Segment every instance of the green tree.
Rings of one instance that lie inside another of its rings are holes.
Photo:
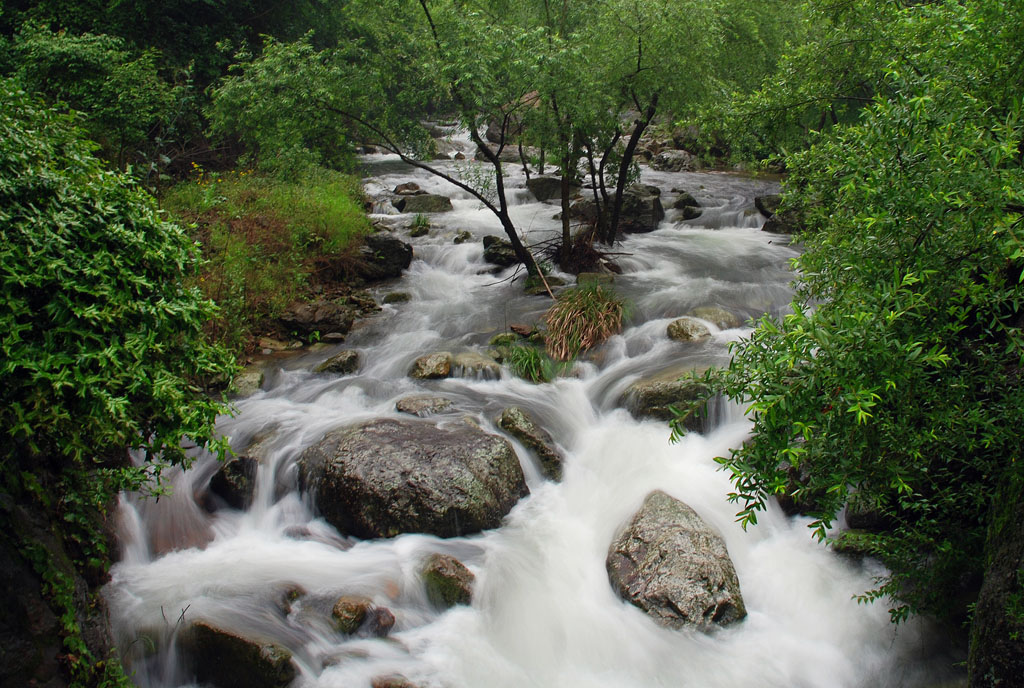
[[[736,345],[732,364],[715,381],[728,396],[748,404],[754,427],[751,439],[720,462],[732,473],[743,522],[753,523],[769,496],[790,493],[815,519],[811,527],[823,538],[841,511],[874,513],[871,529],[844,533],[840,539],[882,559],[890,571],[865,598],[890,597],[895,620],[917,611],[961,618],[986,568],[986,532],[1002,501],[1020,499],[1020,478],[1023,466],[1017,421],[1024,412],[1024,391],[1018,381],[1024,360],[1024,219],[1024,116],[1017,86],[1023,77],[1024,5],[991,1],[963,4],[950,1],[886,8],[886,40],[896,49],[873,99],[856,124],[836,126],[804,152],[786,159],[793,175],[785,183],[786,196],[807,222],[792,315],[762,319],[753,334]]]
[[[77,572],[100,581],[109,556],[99,527],[102,515],[120,489],[137,489],[155,479],[164,465],[189,463],[182,440],[216,449],[224,445],[214,437],[214,419],[225,407],[205,392],[203,382],[228,378],[235,366],[224,350],[208,345],[202,329],[215,307],[183,282],[196,268],[197,250],[182,228],[162,220],[155,201],[124,175],[106,170],[72,117],[41,105],[11,80],[1,80],[0,91],[0,350],[0,499],[5,525],[4,534],[34,566],[62,624],[73,683],[90,686],[106,670],[105,657],[94,656],[80,634],[84,607],[75,607],[73,574],[21,529],[9,526],[22,506],[51,519],[53,536],[67,549]],[[134,450],[141,463],[130,462],[128,451]]]

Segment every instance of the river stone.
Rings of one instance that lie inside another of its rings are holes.
[[[472,239],[472,233],[467,230],[459,230],[453,239],[453,243],[457,245],[462,244]]]
[[[398,185],[393,189],[393,193],[400,195],[421,195],[426,193],[416,182],[407,182]]]
[[[619,226],[620,231],[628,233],[646,233],[654,230],[665,216],[665,212],[660,201],[660,189],[656,186],[644,184],[633,184],[624,191]]]
[[[497,420],[497,425],[517,439],[538,457],[543,475],[547,478],[556,481],[560,480],[562,476],[563,457],[555,448],[554,440],[548,432],[539,426],[531,416],[524,410],[518,407],[510,407],[505,409]]]
[[[561,198],[561,177],[553,175],[534,175],[526,182],[526,186],[538,201],[543,201]],[[580,189],[579,184],[570,184],[570,197],[578,193]]]
[[[344,350],[332,356],[322,363],[314,368],[314,372],[319,373],[332,373],[345,375],[355,373],[359,366],[359,355],[357,351],[349,350]]]
[[[385,280],[400,277],[403,271],[410,266],[413,256],[412,246],[390,233],[382,232],[365,236],[359,251],[359,259],[356,270],[359,277],[369,281]]]
[[[680,191],[679,194],[673,204],[673,208],[677,209],[681,209],[688,207],[700,208],[701,204],[688,192],[684,191]]]
[[[528,492],[520,464],[510,443],[467,422],[451,423],[441,426],[423,420],[385,418],[336,429],[303,452],[298,459],[300,484],[313,495],[323,517],[341,532],[362,538],[392,537],[402,533],[425,533],[445,537],[462,536],[498,526],[517,501]]]
[[[239,397],[248,397],[260,390],[265,378],[264,364],[260,363],[255,363],[247,366],[240,371],[232,380],[231,386],[234,396]]]
[[[342,633],[350,635],[356,633],[365,620],[372,605],[371,600],[364,597],[350,596],[346,595],[338,599],[332,609],[332,613],[335,629]]]
[[[411,295],[407,292],[391,292],[386,294],[382,300],[383,304],[392,304],[405,303],[411,301]]]
[[[420,417],[424,417],[446,412],[452,408],[452,404],[451,400],[441,397],[427,396],[414,396],[401,399],[396,403],[396,410],[403,413]]]
[[[788,210],[780,213],[776,213],[765,222],[761,231],[778,234],[792,234],[800,230],[798,215],[792,210]]]
[[[656,170],[674,172],[692,171],[700,166],[698,157],[684,150],[666,150],[655,155],[651,162],[651,167]]]
[[[452,377],[494,380],[501,379],[501,367],[494,359],[474,351],[467,351],[456,354],[452,359],[451,372]]]
[[[689,206],[681,208],[681,213],[684,220],[691,220],[696,219],[702,216],[703,212],[701,208]]]
[[[451,376],[453,359],[451,352],[436,352],[418,358],[414,361],[409,373],[409,376],[415,379],[443,379]]]
[[[721,329],[731,329],[740,327],[741,323],[740,318],[734,314],[722,308],[714,306],[709,306],[705,307],[699,307],[690,311],[687,315],[711,322]]]
[[[371,683],[371,688],[419,688],[419,685],[413,683],[403,676],[399,675],[388,675],[374,678]]]
[[[503,267],[509,267],[518,263],[519,260],[511,243],[504,239],[491,235],[487,235],[482,239],[484,249],[483,257],[486,262]]]
[[[759,196],[754,198],[755,207],[767,218],[772,217],[777,212],[781,202],[781,195],[777,194],[769,194],[771,195]]]
[[[641,609],[660,624],[675,629],[690,627],[706,631],[742,620],[746,615],[738,579],[724,542],[692,508],[661,491],[653,491],[646,499],[629,524],[617,534],[610,547],[606,562],[610,582],[620,596]]]
[[[458,605],[470,605],[475,576],[461,561],[449,555],[434,553],[426,559],[420,571],[428,599],[438,608],[445,609]]]
[[[255,491],[256,476],[259,463],[258,459],[247,456],[237,456],[227,459],[224,463],[212,477],[209,484],[209,491],[224,500],[230,507],[240,510],[246,509],[252,502]]]
[[[446,212],[453,209],[451,201],[448,197],[436,194],[423,193],[414,195],[400,195],[391,202],[400,212],[407,213],[431,213]]]
[[[336,333],[345,334],[350,330],[354,322],[354,314],[351,308],[344,304],[323,299],[319,299],[311,302],[297,302],[288,307],[283,315],[278,319],[285,328],[306,335],[316,332],[322,335],[328,333]]]
[[[703,339],[710,336],[710,332],[706,326],[695,318],[684,317],[670,323],[667,328],[667,334],[670,339],[677,341],[691,341]]]
[[[180,638],[180,646],[193,665],[199,681],[210,683],[220,688],[283,688],[292,682],[298,673],[288,650],[265,639],[243,636],[202,621],[192,624]]]
[[[700,373],[704,371],[679,366],[639,380],[629,385],[620,403],[637,419],[653,419],[667,421],[676,419],[672,406],[681,411],[687,408],[692,402],[703,399],[708,395],[708,389],[701,380],[687,377],[690,373]],[[705,402],[689,413],[684,420],[684,427],[694,431],[704,431],[707,406]]]

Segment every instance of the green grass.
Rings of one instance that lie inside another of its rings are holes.
[[[337,268],[362,236],[369,232],[369,224],[362,207],[359,179],[333,171],[317,170],[294,182],[243,171],[214,174],[195,166],[194,179],[179,184],[166,193],[161,202],[172,218],[195,227],[195,238],[201,243],[206,263],[198,279],[198,286],[221,307],[220,317],[211,328],[212,336],[239,352],[251,346],[253,336],[273,329],[273,321],[290,303],[310,294],[313,287],[342,278],[345,270]]]
[[[567,289],[558,294],[555,304],[543,315],[547,325],[546,342],[547,352],[553,359],[566,361],[599,344],[612,335],[620,332],[625,312],[625,302],[609,288],[599,285]]]

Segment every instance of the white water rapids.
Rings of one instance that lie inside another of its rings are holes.
[[[260,466],[255,504],[246,512],[223,508],[209,514],[197,500],[217,465],[202,457],[189,472],[172,475],[175,493],[154,503],[122,499],[122,557],[106,590],[122,651],[139,685],[155,688],[194,685],[175,648],[176,631],[194,619],[272,639],[292,651],[299,670],[295,688],[362,688],[381,675],[401,674],[423,688],[635,688],[858,687],[931,685],[949,678],[922,623],[891,626],[885,604],[859,605],[853,597],[870,588],[878,569],[836,555],[810,537],[805,521],[772,508],[747,532],[736,523],[728,478],[713,461],[743,441],[750,425],[737,408],[720,410],[713,430],[670,445],[667,424],[634,419],[618,406],[623,390],[639,376],[670,368],[724,362],[728,343],[749,330],[713,330],[710,341],[675,343],[664,334],[668,323],[695,307],[716,305],[745,318],[783,311],[791,296],[789,260],[797,254],[784,238],[761,232],[752,197],[775,190],[773,182],[720,173],[669,173],[644,170],[643,181],[660,187],[667,208],[680,188],[689,191],[706,207],[703,217],[683,223],[672,209],[655,233],[629,236],[616,250],[623,271],[614,288],[632,304],[627,328],[577,366],[575,376],[544,385],[529,384],[504,372],[500,380],[451,379],[431,382],[412,381],[406,374],[415,357],[438,350],[485,350],[488,339],[513,323],[534,323],[551,301],[523,295],[521,280],[503,281],[513,270],[494,276],[482,259],[482,236],[502,234],[496,220],[467,194],[387,156],[367,156],[367,192],[377,196],[406,180],[453,198],[455,210],[431,216],[431,234],[413,240],[415,260],[401,280],[373,290],[376,296],[403,290],[412,298],[362,322],[344,344],[277,360],[261,391],[236,403],[237,412],[218,427],[239,448],[272,430],[270,460]],[[328,430],[363,419],[396,415],[395,400],[424,391],[454,400],[452,417],[471,416],[492,433],[501,408],[523,406],[553,435],[566,458],[562,482],[545,482],[529,452],[516,444],[531,492],[495,531],[447,540],[419,534],[357,543],[336,533],[295,490],[294,459]],[[604,561],[614,534],[653,489],[661,489],[689,504],[724,537],[738,574],[749,617],[716,634],[668,630],[614,595]],[[440,613],[428,603],[417,569],[432,552],[453,553],[477,575],[472,604]],[[345,594],[367,596],[393,612],[398,622],[387,639],[342,636],[329,626],[330,605]],[[537,203],[523,187],[522,171],[511,169],[513,217],[531,244],[558,230],[556,205]],[[310,369],[341,348],[357,349],[364,363],[355,375],[313,374]],[[280,602],[287,589],[307,591],[287,611]],[[462,229],[474,239],[456,246],[452,238]]]

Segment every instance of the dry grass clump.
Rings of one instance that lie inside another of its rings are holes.
[[[600,284],[563,290],[558,296],[555,303],[543,316],[547,324],[546,347],[548,354],[556,360],[568,360],[606,340],[610,336],[621,331],[625,304],[611,289]]]

